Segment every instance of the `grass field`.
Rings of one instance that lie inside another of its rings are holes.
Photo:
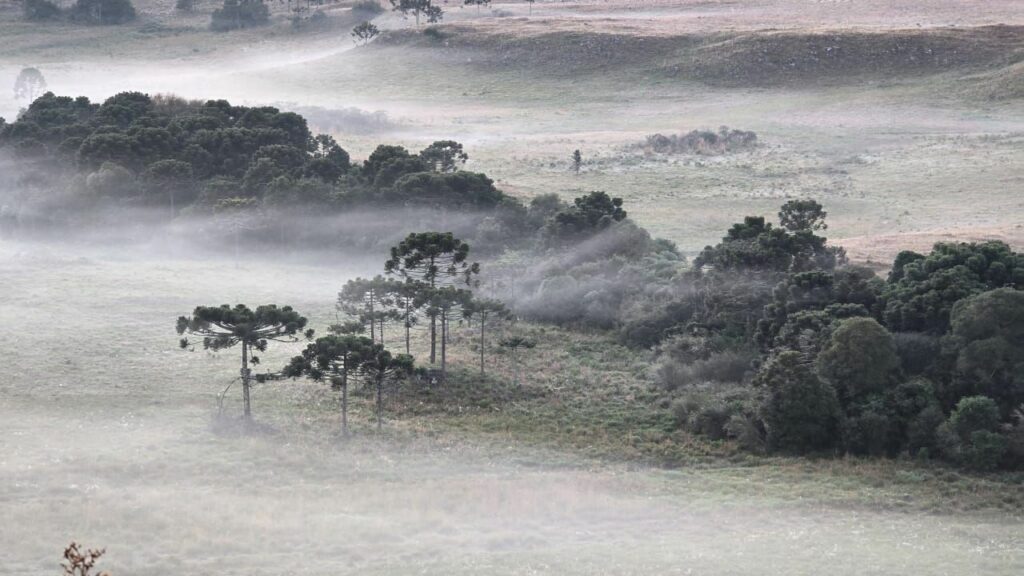
[[[741,456],[732,448],[665,433],[667,415],[648,399],[644,357],[610,344],[605,338],[526,327],[541,345],[525,358],[523,389],[508,385],[508,359],[489,355],[490,378],[475,382],[470,335],[459,332],[454,341],[457,381],[449,390],[406,390],[390,397],[385,437],[373,438],[369,397],[355,396],[354,439],[338,440],[337,396],[321,385],[287,381],[262,385],[255,391],[255,413],[265,432],[242,437],[216,417],[216,397],[237,368],[233,353],[180,352],[172,326],[174,317],[201,302],[272,300],[297,306],[318,328],[331,319],[333,292],[351,270],[248,258],[244,265],[52,244],[6,244],[0,255],[5,291],[0,318],[8,327],[1,339],[9,367],[0,386],[0,433],[6,439],[0,464],[0,541],[10,543],[4,569],[17,574],[52,574],[61,546],[72,538],[110,550],[102,565],[118,574],[233,574],[414,573],[481,574],[818,573],[824,557],[838,574],[943,573],[1014,574],[1024,565],[1024,494],[1011,478],[974,478],[945,468],[887,461],[809,461]],[[296,349],[292,346],[270,350],[262,365],[270,370]],[[237,390],[230,391],[225,404],[229,416],[238,414]],[[650,462],[674,462],[681,467],[649,467]]]

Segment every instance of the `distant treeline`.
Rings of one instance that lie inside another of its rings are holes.
[[[12,124],[0,123],[0,150],[15,158],[20,180],[13,184],[32,213],[8,207],[7,216],[61,223],[95,207],[156,207],[174,214],[212,215],[261,210],[318,215],[373,209],[406,209],[436,214],[436,223],[453,228],[485,252],[508,247],[554,245],[574,240],[624,218],[626,213],[604,193],[595,193],[568,206],[555,195],[543,195],[526,204],[499,191],[488,176],[462,169],[468,157],[461,143],[441,140],[416,153],[396,145],[381,145],[363,162],[353,163],[349,155],[330,135],[312,134],[304,116],[272,107],[233,106],[225,100],[195,101],[126,91],[99,103],[47,93],[35,100]],[[253,218],[246,234],[260,235]],[[395,213],[396,228],[402,217]]]

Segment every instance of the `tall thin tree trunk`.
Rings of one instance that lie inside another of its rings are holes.
[[[377,415],[377,430],[379,434],[382,429],[382,414],[383,404],[382,400],[383,374],[380,374],[377,379],[376,393]]]
[[[432,313],[430,317],[431,318],[430,335],[430,344],[431,348],[430,355],[430,363],[435,365],[436,359],[436,313]],[[435,270],[436,259],[435,256],[430,256],[429,261],[429,266],[428,270]],[[429,285],[431,290],[435,289],[436,279],[434,275],[429,276]]]
[[[431,313],[430,336],[430,363],[433,364],[436,362],[436,319],[437,321],[436,313]]]
[[[381,318],[379,324],[379,330],[380,342],[383,347],[385,345],[384,334],[384,318]]]
[[[343,437],[348,437],[348,429],[347,414],[348,402],[346,376],[343,376],[342,389],[342,433]]]
[[[447,313],[442,313],[441,320],[441,327],[442,331],[441,338],[441,379],[442,383],[446,383],[446,354],[447,332]]]
[[[481,377],[485,376],[484,356],[485,334],[485,316],[481,314],[480,323],[480,367]]]
[[[243,403],[244,417],[246,421],[251,420],[250,384],[250,371],[248,367],[248,342],[242,341],[242,365],[241,374],[243,386]]]
[[[410,321],[407,313],[406,317],[405,328],[405,340],[406,354],[411,356],[410,347],[410,332],[411,330]]]

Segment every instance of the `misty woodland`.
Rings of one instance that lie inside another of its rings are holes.
[[[8,358],[0,400],[0,540],[14,545],[13,574],[144,574],[621,574],[1016,573],[1024,561],[1024,239],[1022,224],[1024,12],[1012,4],[931,0],[899,11],[881,0],[810,8],[792,0],[745,3],[489,0],[281,1],[16,0],[1,8],[0,78],[14,86],[0,102],[0,281]]]

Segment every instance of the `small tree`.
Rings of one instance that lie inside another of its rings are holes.
[[[73,17],[85,21],[103,24],[120,24],[135,20],[136,12],[130,0],[78,0],[71,10]]]
[[[14,85],[14,95],[15,99],[27,99],[30,103],[47,88],[47,84],[43,75],[39,69],[32,67],[28,67],[22,69],[16,79]]]
[[[804,232],[813,232],[829,228],[825,221],[827,214],[820,203],[812,199],[804,199],[802,200],[792,200],[785,203],[778,214],[780,225],[791,233]]]
[[[582,161],[582,155],[580,150],[576,149],[572,155],[572,165],[575,173],[578,175],[581,169]]]
[[[467,303],[463,310],[467,318],[475,318],[479,325],[480,335],[480,369],[481,377],[485,376],[485,331],[489,321],[500,321],[512,319],[512,315],[504,304],[498,300],[490,299],[474,299]]]
[[[433,168],[436,172],[448,173],[457,171],[460,166],[464,165],[469,158],[468,155],[464,152],[463,145],[457,142],[449,140],[443,141],[436,141],[426,148],[420,153],[420,158]]]
[[[390,379],[405,377],[412,373],[414,366],[414,361],[411,356],[403,354],[393,355],[381,345],[375,344],[362,359],[360,366],[367,379],[367,383],[372,383],[375,387],[377,428],[379,432],[382,428],[383,400],[383,384]]]
[[[269,23],[269,9],[263,0],[224,0],[223,8],[215,9],[211,15],[211,29],[218,31],[223,31],[263,25]]]
[[[357,278],[347,282],[338,295],[337,306],[338,310],[360,321],[364,326],[368,325],[370,329],[370,339],[384,344],[384,326],[386,322],[398,319],[399,313],[394,309],[396,297],[401,289],[401,282],[379,275],[372,279]]]
[[[231,307],[227,304],[215,307],[197,306],[191,317],[182,316],[177,319],[176,328],[179,335],[188,334],[202,337],[204,349],[216,351],[232,347],[238,344],[242,345],[240,374],[242,379],[244,416],[247,421],[251,420],[250,384],[251,378],[250,363],[259,364],[259,358],[252,353],[266,351],[269,342],[297,342],[297,336],[307,324],[307,319],[287,305],[280,308],[273,304],[260,306],[253,310],[242,304]],[[180,344],[183,349],[190,348],[190,343],[187,338],[182,338]],[[304,335],[310,339],[314,332],[308,329]]]
[[[500,341],[499,345],[510,350],[511,354],[513,369],[513,382],[514,386],[519,386],[519,374],[518,351],[522,349],[526,350],[534,348],[537,342],[521,336],[513,336]]]
[[[23,0],[23,14],[26,19],[32,21],[39,21],[54,20],[60,17],[61,13],[61,8],[55,3],[49,0]]]
[[[304,376],[316,381],[330,381],[332,388],[341,390],[342,418],[342,435],[348,435],[348,376],[358,371],[362,361],[374,353],[374,343],[368,338],[351,335],[329,335],[318,339],[313,343],[309,344],[302,354],[293,358],[283,371],[284,376],[293,378]]]
[[[356,44],[365,45],[379,35],[380,29],[367,20],[353,28],[351,33],[353,40]]]
[[[419,27],[421,16],[425,17],[427,21],[432,23],[441,20],[443,16],[443,10],[438,6],[434,5],[433,0],[389,0],[394,10],[402,13],[403,17],[413,14],[416,24]]]
[[[470,291],[449,286],[422,290],[419,299],[420,305],[425,308],[428,315],[433,318],[439,318],[441,326],[441,381],[446,381],[447,353],[447,345],[449,338],[449,328],[451,319],[456,315],[457,311],[468,305],[472,298]]]
[[[491,3],[491,0],[464,0],[464,5],[475,5],[477,8],[477,12],[479,13],[481,6],[487,5],[488,7]]]
[[[532,10],[533,4],[537,1],[535,0],[526,0],[529,6],[529,15],[532,15]]]

